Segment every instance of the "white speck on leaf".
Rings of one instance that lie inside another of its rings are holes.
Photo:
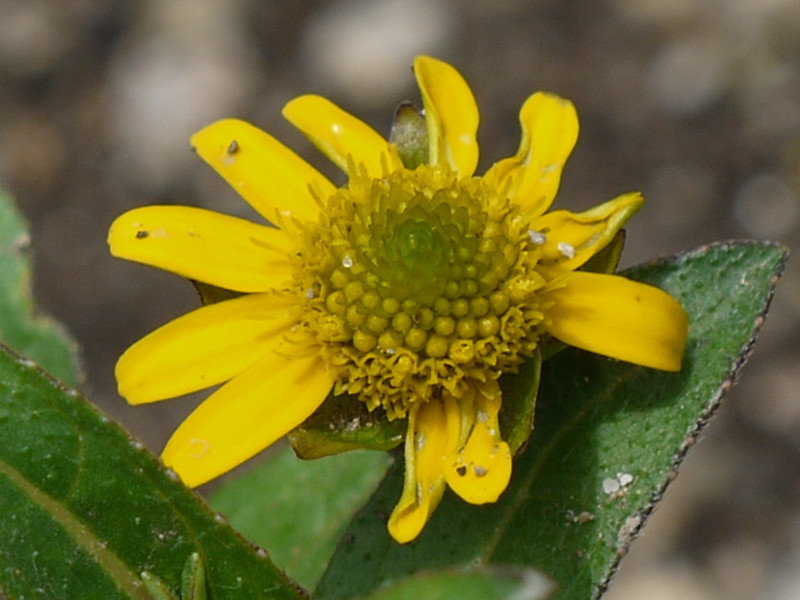
[[[614,499],[619,498],[627,494],[627,488],[634,480],[634,476],[628,473],[617,472],[616,477],[610,478],[612,477],[605,478],[602,483],[603,491]]]
[[[617,493],[620,489],[620,484],[618,480],[614,478],[605,478],[602,483],[603,490],[605,494],[611,495]]]
[[[626,487],[632,483],[634,479],[633,475],[626,473],[617,473],[617,479],[622,487]]]
[[[623,545],[627,545],[637,532],[642,522],[642,518],[640,514],[636,514],[626,518],[626,519],[618,533],[618,541]]]

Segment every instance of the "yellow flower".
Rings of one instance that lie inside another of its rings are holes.
[[[134,404],[157,401],[224,383],[185,420],[167,444],[162,458],[190,487],[204,483],[242,463],[303,422],[331,394],[350,393],[390,419],[407,418],[405,488],[388,524],[391,535],[402,544],[418,536],[448,486],[470,504],[494,503],[510,481],[512,456],[497,424],[502,402],[498,378],[535,353],[544,335],[610,357],[668,371],[679,370],[687,331],[687,317],[677,301],[658,289],[617,276],[576,270],[606,246],[643,201],[638,193],[626,194],[579,215],[562,210],[546,213],[556,193],[564,164],[576,141],[579,123],[572,103],[547,93],[532,94],[521,110],[522,139],[517,154],[493,165],[483,177],[476,177],[478,110],[468,85],[453,67],[426,56],[413,63],[424,106],[428,153],[417,167],[373,129],[321,97],[309,95],[290,101],[282,113],[348,176],[347,184],[339,188],[270,135],[236,119],[216,122],[192,136],[192,147],[274,227],[191,207],[158,206],[135,209],[116,219],[108,235],[111,253],[238,293],[172,321],[134,344],[119,360],[116,373],[121,394]]]

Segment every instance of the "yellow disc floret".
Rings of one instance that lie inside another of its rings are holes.
[[[414,170],[394,171],[377,180],[362,174],[351,177],[349,186],[322,200],[320,221],[304,225],[304,243],[297,253],[296,281],[308,307],[302,329],[316,338],[328,363],[343,367],[335,392],[356,394],[372,409],[382,405],[390,418],[404,417],[411,403],[440,398],[443,389],[456,396],[466,390],[467,378],[482,381],[514,368],[537,344],[543,313],[536,292],[546,281],[534,270],[542,251],[531,242],[526,222],[506,195],[485,185],[480,178],[459,179],[450,170],[422,165]]]

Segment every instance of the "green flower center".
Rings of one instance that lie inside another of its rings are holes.
[[[448,273],[448,247],[441,231],[423,220],[415,220],[404,221],[391,232],[391,236],[382,248],[384,261],[387,266],[396,268],[386,273],[387,278],[399,284],[394,290],[397,295],[414,296],[436,287],[444,281]],[[404,290],[402,286],[403,282],[408,282],[413,286],[413,290]],[[419,277],[413,282],[414,275]]]
[[[307,302],[306,328],[317,340],[327,361],[344,369],[336,391],[357,394],[372,408],[382,404],[390,418],[404,416],[410,403],[438,398],[444,388],[455,395],[463,390],[467,379],[486,380],[513,368],[536,347],[542,315],[536,291],[545,282],[535,269],[541,249],[530,241],[526,224],[509,201],[476,178],[458,180],[451,172],[423,165],[414,170],[401,170],[376,180],[358,176],[323,203],[321,222],[306,226],[306,243],[299,254],[296,277]]]

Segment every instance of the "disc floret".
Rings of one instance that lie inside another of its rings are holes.
[[[502,194],[488,187],[478,178],[459,179],[454,173],[427,165],[413,170],[396,170],[377,180],[359,176],[324,202],[319,222],[307,227],[304,246],[298,254],[299,291],[308,299],[306,328],[318,339],[329,362],[343,367],[335,392],[356,394],[372,409],[382,405],[390,418],[404,417],[411,404],[439,398],[444,390],[456,396],[465,392],[469,378],[480,382],[514,368],[537,344],[542,313],[535,292],[546,282],[535,270],[541,249],[532,243],[520,211]]]

